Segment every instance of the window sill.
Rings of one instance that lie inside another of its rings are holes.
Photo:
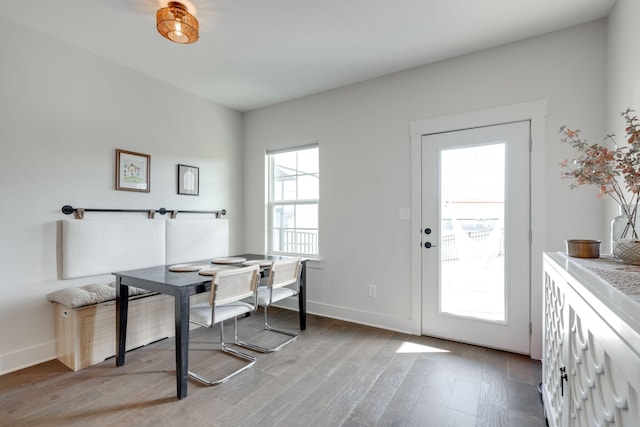
[[[310,257],[303,255],[296,255],[301,257],[307,259],[307,266],[308,268],[317,269],[322,269],[323,267],[323,260],[322,258],[314,257]],[[267,255],[276,256],[297,256],[289,254],[287,255],[280,254],[269,254]]]

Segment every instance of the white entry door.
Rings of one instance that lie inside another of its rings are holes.
[[[530,353],[530,264],[530,208],[529,159],[530,121],[512,123],[422,136],[422,333],[428,335],[526,354]]]

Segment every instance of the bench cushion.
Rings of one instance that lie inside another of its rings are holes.
[[[80,287],[65,288],[52,292],[47,295],[47,300],[51,302],[56,302],[69,308],[74,308],[115,300],[116,296],[115,283],[113,282],[106,284],[91,284]],[[139,295],[150,292],[143,289],[129,286],[129,296]]]

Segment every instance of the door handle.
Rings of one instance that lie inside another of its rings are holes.
[[[564,381],[568,381],[568,376],[566,372],[566,367],[562,366],[564,367],[560,367],[560,378],[561,392],[561,396],[564,396]]]
[[[424,247],[428,249],[429,249],[433,247],[438,247],[430,242],[428,241],[424,243]],[[432,229],[430,227],[426,227],[425,229],[424,227],[424,234],[429,235],[432,233]],[[421,245],[422,247],[422,244]]]

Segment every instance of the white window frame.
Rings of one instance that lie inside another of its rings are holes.
[[[318,258],[320,254],[319,237],[320,232],[318,223],[317,234],[317,240],[315,244],[317,253],[307,253],[288,251],[279,251],[274,249],[273,234],[273,216],[274,207],[278,205],[293,205],[298,206],[312,204],[317,205],[319,210],[319,195],[317,199],[291,200],[284,200],[274,201],[273,198],[275,193],[274,188],[275,181],[274,172],[273,155],[300,151],[315,148],[319,148],[319,141],[313,141],[305,143],[276,149],[267,149],[265,158],[266,166],[266,210],[267,228],[266,249],[267,253],[277,255],[300,255],[312,258]],[[299,172],[296,165],[296,173]],[[318,170],[318,179],[320,175]]]

